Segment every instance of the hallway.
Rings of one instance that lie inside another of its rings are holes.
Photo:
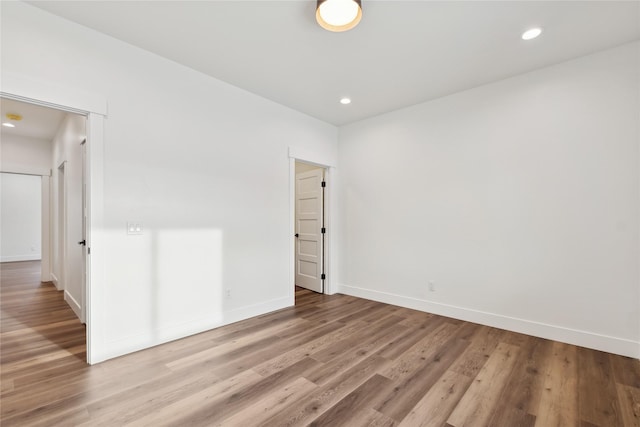
[[[1,284],[0,294],[1,322],[0,326],[2,403],[2,424],[6,425],[4,419],[9,413],[32,406],[36,400],[41,400],[42,395],[54,393],[61,394],[65,384],[88,368],[86,361],[85,327],[78,319],[51,282],[40,283],[40,261],[2,263],[0,280]],[[39,383],[37,390],[32,387]]]
[[[10,373],[16,379],[29,371],[21,372],[25,367],[34,372],[43,372],[43,367],[37,359],[46,353],[46,367],[49,368],[54,360],[56,365],[76,365],[79,360],[83,365],[86,358],[85,327],[78,319],[63,299],[63,293],[57,291],[51,282],[40,283],[40,261],[27,261],[21,262],[3,263],[1,269],[2,286],[0,291],[2,316],[1,320],[2,352],[1,357],[3,377]],[[3,392],[5,386],[3,380]]]

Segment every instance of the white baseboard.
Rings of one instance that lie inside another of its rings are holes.
[[[233,323],[253,317],[279,310],[283,308],[289,307],[294,305],[294,301],[292,301],[290,297],[283,297],[252,305],[223,312],[223,324],[220,326]]]
[[[339,289],[340,293],[435,314],[489,326],[543,338],[562,342],[635,358],[640,358],[640,342],[610,336],[522,319],[445,304],[394,294],[340,284]]]
[[[50,273],[51,277],[51,281],[54,285],[57,290],[59,291],[63,290],[62,285],[56,275],[52,272]]]
[[[36,254],[14,255],[4,256],[0,256],[0,263],[9,262],[32,261],[42,260],[41,259],[42,257],[40,253]]]
[[[92,350],[92,364],[99,363],[117,357],[193,335],[243,320],[292,306],[291,298],[285,297],[227,311],[202,319],[195,320],[170,327],[156,329],[148,334],[138,334],[121,339],[105,343],[104,348],[99,348]]]
[[[71,308],[78,318],[82,321],[82,311],[81,306],[75,298],[66,290],[64,292],[64,299]]]

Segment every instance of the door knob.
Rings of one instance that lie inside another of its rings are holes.
[[[298,232],[297,234],[296,232],[295,237],[298,238],[299,236]]]
[[[86,246],[86,240],[82,239],[84,240],[78,242],[79,245]]]

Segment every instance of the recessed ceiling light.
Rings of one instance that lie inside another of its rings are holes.
[[[541,28],[532,28],[524,32],[521,36],[523,40],[529,40],[533,39],[537,37],[541,34],[542,30]]]
[[[340,99],[340,103],[344,105],[350,104],[351,103],[351,99],[347,97],[344,97]]]
[[[11,123],[6,122],[1,124],[4,125],[2,126],[13,128],[15,127],[15,125]]]

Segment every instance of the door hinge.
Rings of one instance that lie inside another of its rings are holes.
[[[325,280],[326,278],[326,276],[323,272],[321,275],[321,280]]]
[[[92,254],[91,253],[91,250],[89,246],[88,249],[87,247],[88,255]]]
[[[323,187],[326,187],[326,182],[324,181],[322,181],[321,186],[321,187],[325,188]]]
[[[324,234],[326,233],[326,228],[324,227],[321,228],[321,233]]]

